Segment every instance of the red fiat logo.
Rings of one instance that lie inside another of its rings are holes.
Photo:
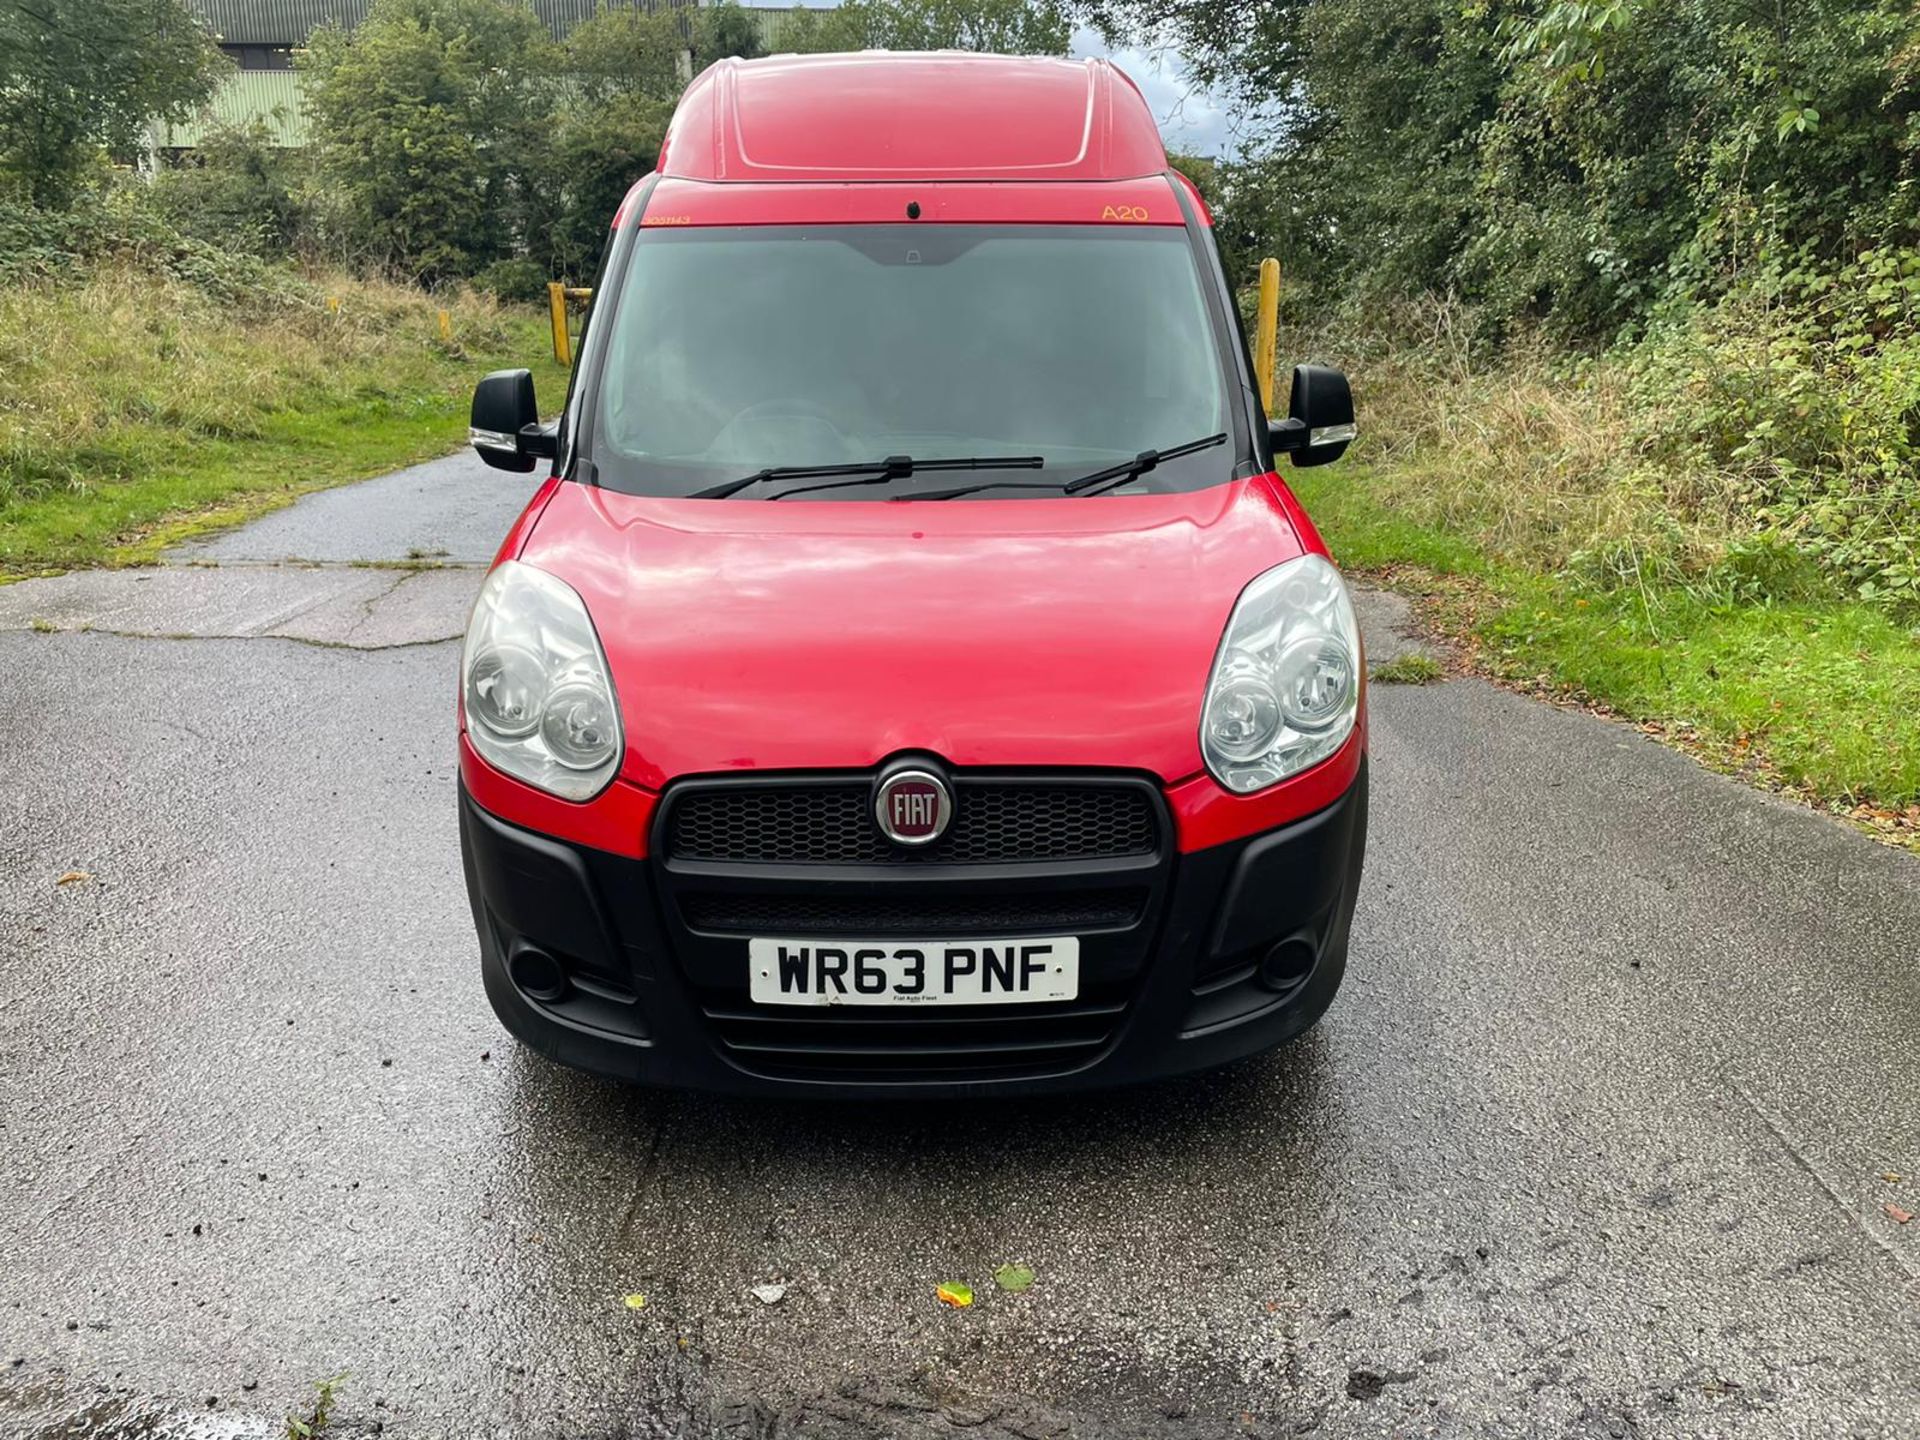
[[[936,839],[945,831],[951,815],[951,799],[946,787],[937,777],[923,771],[903,771],[885,779],[876,792],[875,815],[882,832],[897,843],[904,845],[926,844]]]

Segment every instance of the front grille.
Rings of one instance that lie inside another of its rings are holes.
[[[1134,924],[1144,909],[1148,893],[1143,887],[1016,894],[949,895],[920,893],[905,897],[862,895],[688,892],[678,898],[686,923],[698,930],[767,936],[822,934],[850,940],[901,934],[953,939],[983,934],[1027,935],[1122,927]]]
[[[1152,854],[1157,843],[1154,803],[1141,786],[963,781],[956,784],[954,815],[948,831],[933,843],[918,847],[897,847],[880,833],[871,814],[871,786],[864,782],[786,785],[725,784],[691,790],[673,800],[668,821],[666,854],[672,860],[716,862],[858,864],[956,864],[1114,858]]]
[[[690,780],[667,789],[655,823],[653,850],[668,937],[717,1051],[740,1068],[773,1077],[852,1083],[999,1080],[1064,1073],[1092,1063],[1111,1045],[1125,1020],[1155,935],[1172,865],[1172,829],[1160,791],[1148,780],[1121,774],[953,773],[953,813],[947,832],[930,845],[904,848],[884,838],[872,814],[873,772]],[[1027,1004],[889,1007],[757,1005],[748,997],[748,937],[926,940],[1049,935],[1080,936],[1080,992],[1076,1000]]]
[[[747,1068],[770,1075],[823,1080],[987,1079],[1070,1069],[1094,1057],[1105,1046],[1126,1010],[1125,993],[1107,991],[1060,1004],[918,1009],[906,1015],[878,1007],[779,1008],[716,1002],[705,1005],[705,1015],[724,1051]]]

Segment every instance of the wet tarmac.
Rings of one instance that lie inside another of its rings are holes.
[[[1920,1219],[1920,1060],[1920,864],[1806,811],[1723,780],[1625,729],[1464,681],[1374,690],[1372,841],[1345,989],[1320,1028],[1287,1052],[1202,1080],[1047,1105],[750,1105],[631,1090],[561,1070],[516,1048],[487,1010],[458,870],[450,721],[458,635],[479,570],[528,486],[462,460],[315,497],[159,568],[0,587],[0,1257],[0,1435],[251,1439],[313,1412],[316,1380],[343,1374],[328,1434],[627,1437],[1893,1435],[1920,1434]],[[1388,597],[1367,602],[1376,661],[1392,653],[1402,612]],[[992,1271],[1013,1260],[1038,1277],[1024,1294],[997,1290]],[[943,1280],[973,1285],[970,1310],[935,1301]]]

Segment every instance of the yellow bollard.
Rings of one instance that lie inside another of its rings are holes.
[[[1277,259],[1267,258],[1260,263],[1254,364],[1263,407],[1269,418],[1273,416],[1273,393],[1277,335],[1277,308],[1279,296],[1280,270]]]
[[[445,309],[438,309],[437,314],[440,337],[444,343],[451,345],[453,339],[449,311]]]
[[[567,306],[569,301],[577,301],[583,306],[591,300],[593,292],[590,287],[570,287],[561,282],[548,282],[549,305],[553,338],[553,351],[556,361],[563,366],[571,366],[571,341]]]
[[[571,350],[566,307],[566,288],[560,281],[548,283],[548,289],[554,358],[559,365],[571,367]]]

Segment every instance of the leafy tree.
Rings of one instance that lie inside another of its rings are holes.
[[[1920,147],[1920,12],[1907,0],[1355,0],[1279,0],[1253,7],[1214,0],[1081,0],[1081,12],[1116,38],[1174,44],[1203,83],[1228,88],[1255,122],[1226,210],[1258,218],[1292,267],[1351,295],[1457,291],[1500,320],[1539,318],[1569,337],[1604,337],[1668,304],[1715,296],[1738,284],[1780,284],[1807,264],[1831,267],[1872,246],[1920,240],[1920,196],[1913,167]]]
[[[781,52],[801,54],[853,51],[865,48],[870,42],[865,14],[858,5],[844,3],[834,8],[814,8],[798,6],[784,18],[776,37],[775,48]]]
[[[228,67],[205,28],[182,0],[0,0],[0,174],[12,178],[34,204],[53,209],[67,204],[89,162],[101,146],[126,154],[138,148],[143,127],[155,120],[183,121],[205,104]]]
[[[879,48],[898,50],[958,49],[1011,54],[1065,54],[1072,30],[1064,10],[1053,0],[846,0],[834,10],[798,10],[787,19],[779,37],[779,48],[798,53]]]
[[[572,29],[564,40],[560,67],[567,77],[565,91],[570,109],[581,110],[603,105],[615,97],[636,96],[667,103],[676,100],[687,80],[683,67],[688,44],[680,16],[669,10],[649,10],[634,6],[611,8],[603,3],[595,14]]]
[[[693,29],[693,68],[698,70],[718,59],[727,57],[754,58],[764,53],[758,20],[735,0],[724,0],[717,4],[701,8],[696,13]]]
[[[561,200],[549,232],[549,256],[553,272],[580,277],[592,267],[605,241],[608,223],[631,184],[653,167],[681,89],[687,42],[678,16],[671,12],[605,8],[573,30],[565,42],[562,67],[568,78],[554,144],[555,181]]]
[[[376,0],[356,31],[327,26],[314,34],[302,62],[322,191],[333,201],[339,234],[364,256],[429,281],[466,273],[516,252],[540,236],[555,206],[551,154],[555,57],[550,37],[529,9],[498,0]]]
[[[285,253],[296,241],[301,212],[296,194],[301,153],[274,145],[267,124],[257,120],[248,128],[213,128],[179,164],[165,169],[154,179],[153,198],[161,213],[185,235],[223,248],[268,255]]]
[[[1072,29],[1062,9],[1046,0],[847,0],[846,6],[865,22],[869,45],[894,50],[958,49],[1010,54],[1065,54]]]

